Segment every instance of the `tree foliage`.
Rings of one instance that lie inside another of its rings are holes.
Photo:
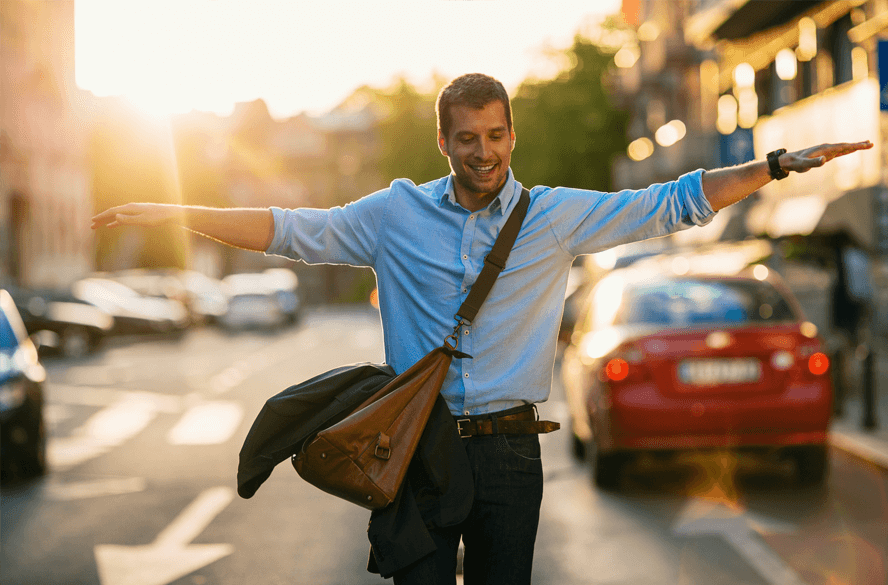
[[[423,93],[402,78],[390,90],[375,92],[375,104],[379,111],[381,121],[378,126],[378,134],[381,148],[379,165],[382,178],[386,184],[397,178],[406,177],[419,184],[444,176],[449,172],[447,160],[439,151],[436,140],[437,126],[435,109],[436,93]]]
[[[517,140],[512,160],[512,167],[518,179],[527,186],[542,184],[552,186],[559,185],[600,190],[612,190],[611,163],[615,155],[625,150],[628,143],[626,133],[629,115],[612,104],[603,81],[613,56],[592,42],[577,37],[567,53],[572,66],[552,81],[527,81],[521,85],[512,100],[513,117]]]

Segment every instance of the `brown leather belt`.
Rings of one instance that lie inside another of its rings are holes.
[[[494,413],[481,419],[471,418],[456,419],[457,428],[459,432],[460,438],[468,438],[474,436],[504,434],[538,434],[551,432],[560,429],[560,423],[556,422],[537,420],[537,415],[535,407],[530,407],[526,410],[512,414],[498,415]]]

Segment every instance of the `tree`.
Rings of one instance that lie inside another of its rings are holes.
[[[612,190],[611,164],[614,156],[624,151],[628,144],[626,130],[630,114],[614,107],[602,81],[613,62],[611,54],[591,41],[576,37],[573,45],[567,52],[572,66],[551,81],[524,81],[512,99],[513,117],[517,140],[511,163],[517,178],[525,185],[559,185],[600,190]]]
[[[386,185],[396,178],[407,177],[419,184],[441,177],[449,172],[447,161],[438,150],[436,138],[437,126],[435,109],[436,93],[424,94],[404,79],[399,79],[390,90],[373,92],[380,119],[378,130],[380,141],[380,171]]]

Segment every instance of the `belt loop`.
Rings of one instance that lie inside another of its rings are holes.
[[[532,407],[535,414],[535,421],[539,421],[539,414],[538,410],[537,405],[536,403],[532,403]]]
[[[498,426],[497,417],[495,414],[491,415],[492,425],[493,434],[494,436],[498,435]]]

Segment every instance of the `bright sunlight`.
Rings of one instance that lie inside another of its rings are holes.
[[[448,78],[478,70],[499,78],[511,91],[527,77],[547,78],[556,75],[560,64],[552,61],[549,50],[569,47],[575,34],[596,25],[607,14],[617,11],[621,0],[532,2],[507,0],[471,2],[430,1],[330,2],[293,2],[289,0],[75,0],[77,85],[100,96],[123,95],[143,111],[157,115],[198,110],[228,115],[236,103],[263,98],[275,118],[289,117],[304,112],[317,115],[329,111],[361,85],[384,87],[400,75],[417,85],[430,83],[435,74]]]

